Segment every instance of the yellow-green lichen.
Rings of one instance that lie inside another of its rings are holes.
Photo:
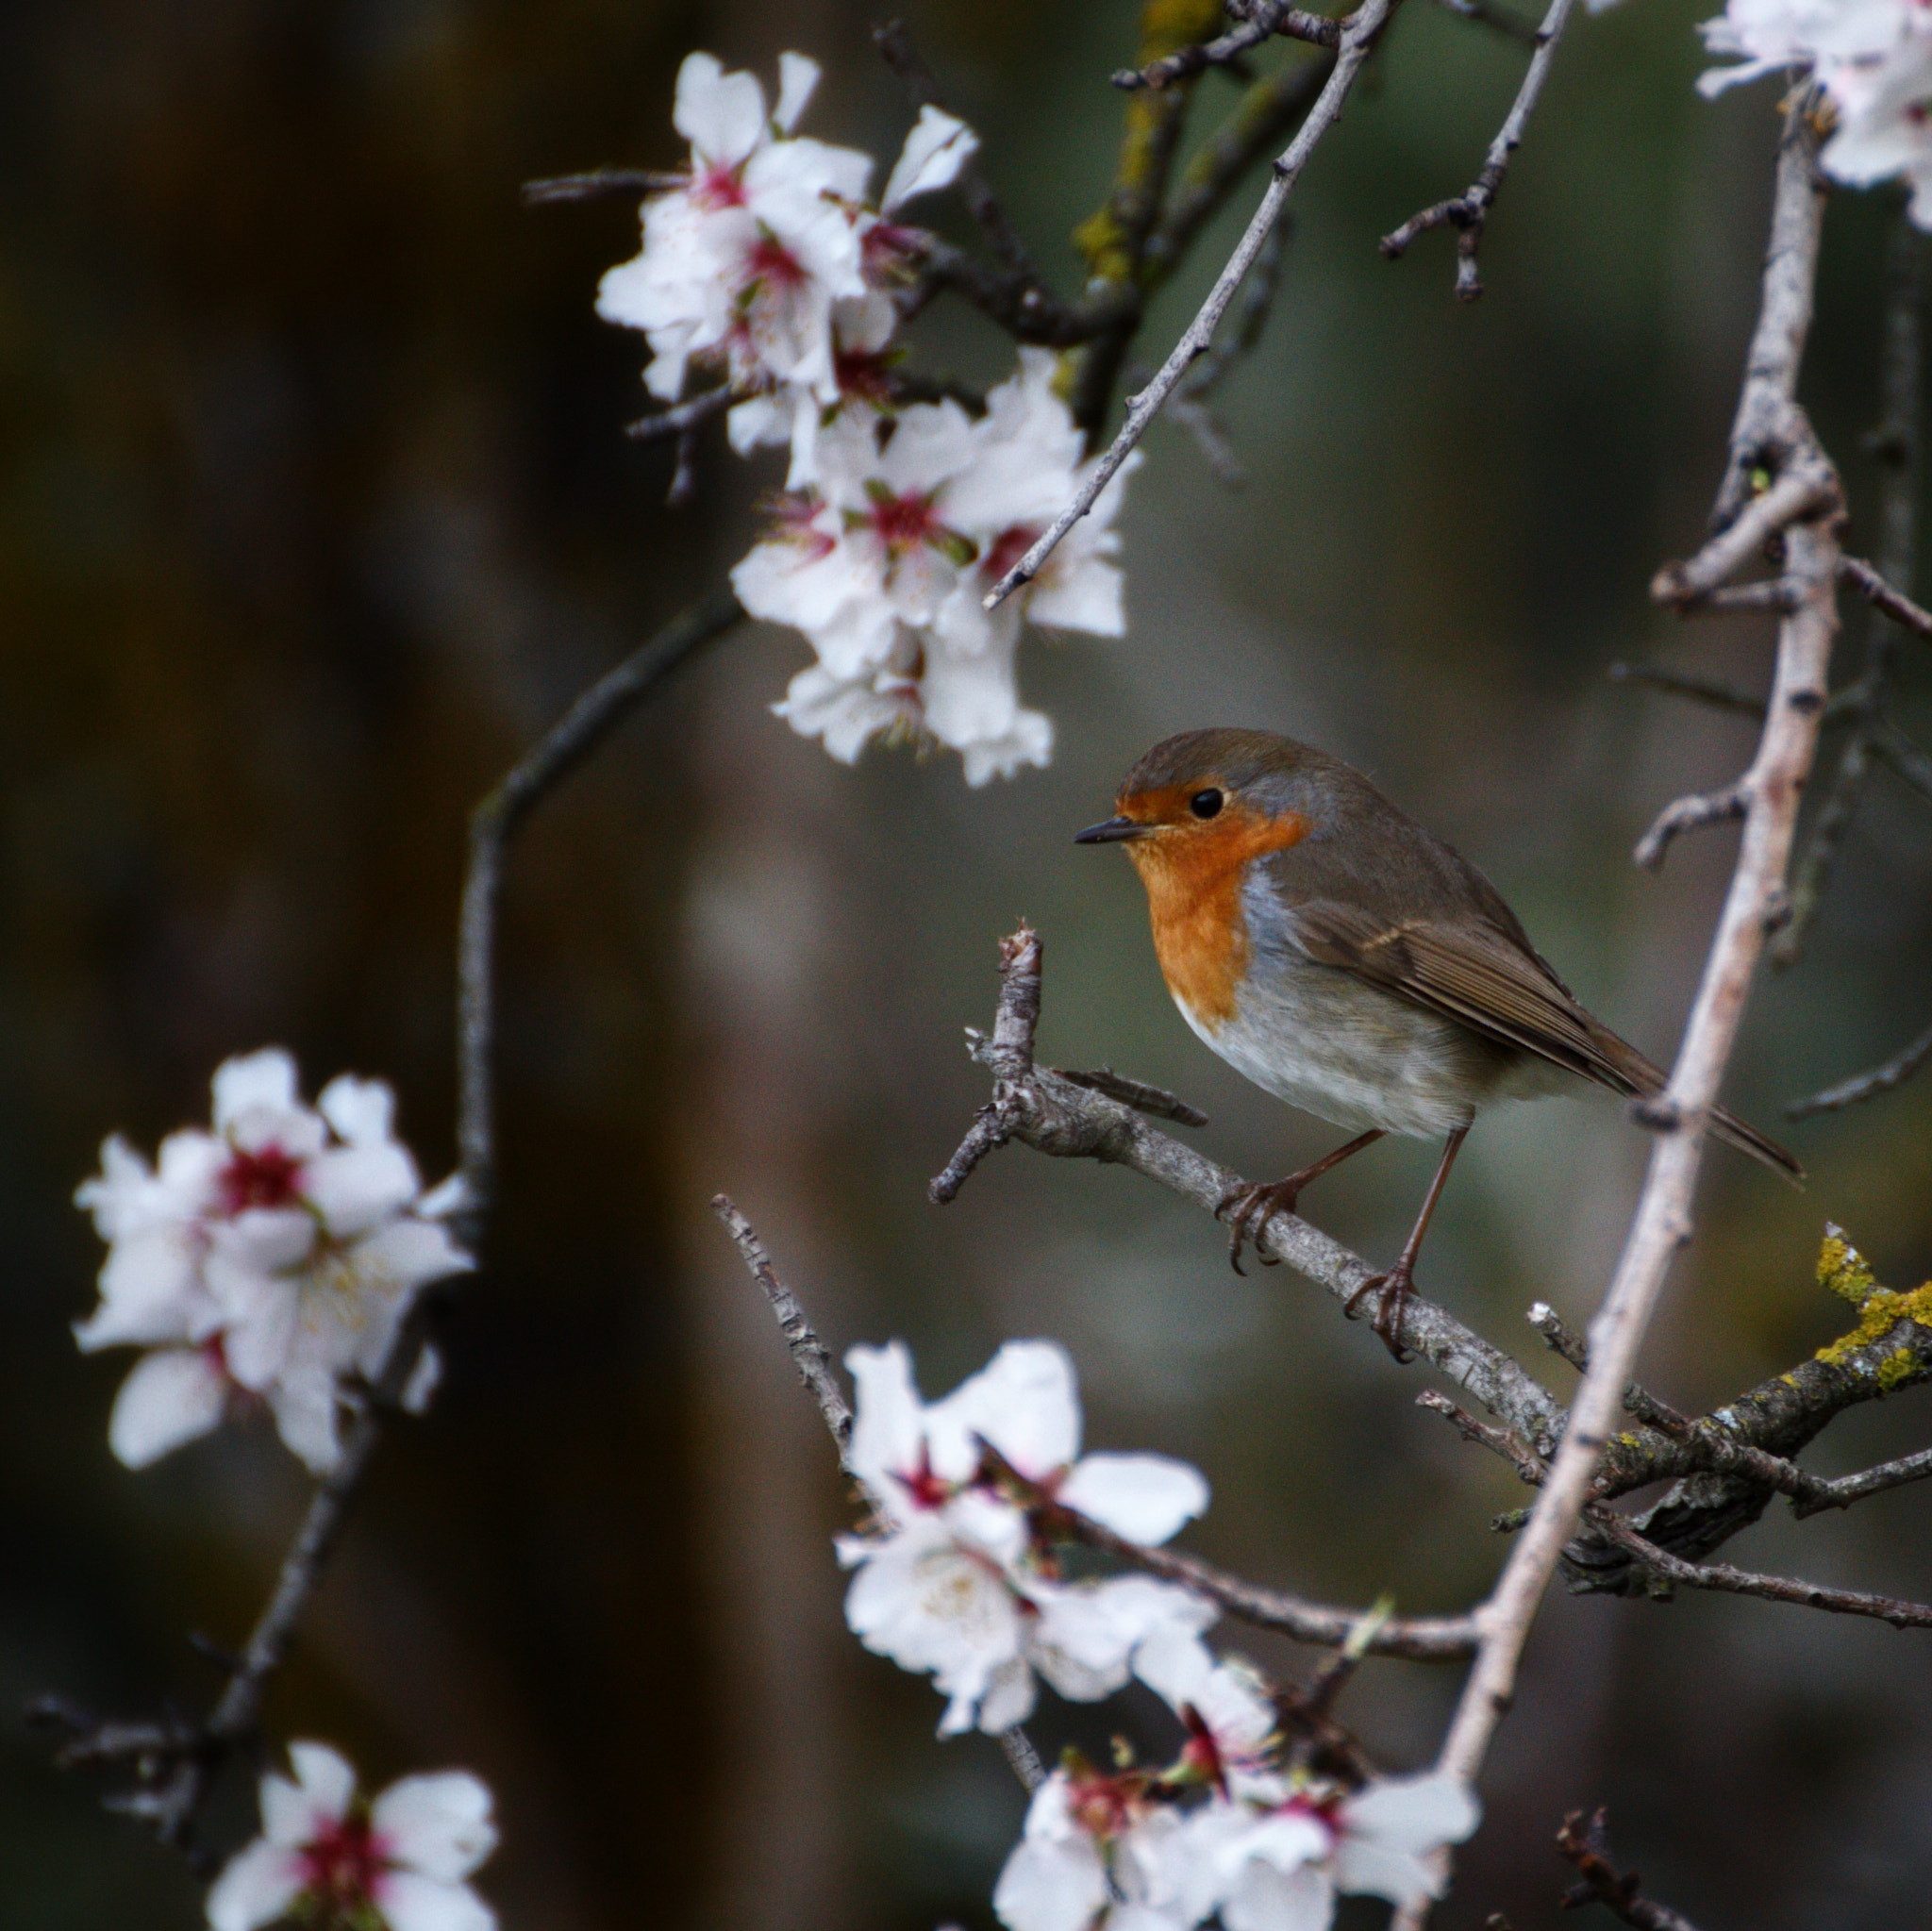
[[[1932,1330],[1932,1280],[1905,1294],[1875,1287],[1864,1297],[1857,1327],[1816,1352],[1815,1359],[1825,1365],[1840,1365],[1880,1340],[1898,1322],[1908,1320]],[[1918,1357],[1912,1349],[1904,1346],[1891,1355],[1877,1372],[1882,1387],[1894,1387],[1916,1371]]]
[[[1869,1265],[1845,1238],[1842,1229],[1828,1222],[1817,1266],[1817,1279],[1820,1286],[1860,1307],[1877,1285]]]
[[[1875,1378],[1880,1388],[1890,1391],[1913,1376],[1919,1365],[1914,1352],[1909,1347],[1901,1347],[1879,1365]]]

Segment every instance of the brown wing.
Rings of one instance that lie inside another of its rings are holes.
[[[1535,957],[1483,923],[1412,920],[1391,925],[1334,901],[1311,900],[1294,907],[1291,915],[1297,941],[1310,958],[1344,971],[1499,1042],[1520,1048],[1624,1095],[1651,1095],[1662,1090],[1666,1077],[1646,1057],[1587,1013]],[[1790,1178],[1803,1179],[1803,1167],[1790,1152],[1721,1106],[1710,1116],[1716,1135]]]
[[[1316,962],[1335,966],[1506,1045],[1512,1045],[1627,1095],[1644,1089],[1644,1074],[1657,1072],[1623,1043],[1598,1025],[1533,956],[1485,924],[1413,919],[1391,926],[1357,909],[1331,901],[1314,900],[1294,907],[1291,917],[1301,946]]]

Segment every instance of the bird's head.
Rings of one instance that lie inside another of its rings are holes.
[[[1158,875],[1214,874],[1300,841],[1312,826],[1311,754],[1295,741],[1256,730],[1208,729],[1173,737],[1156,745],[1132,768],[1115,796],[1116,816],[1077,833],[1075,843],[1123,843],[1150,889]]]

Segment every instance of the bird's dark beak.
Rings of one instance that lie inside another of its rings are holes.
[[[1082,845],[1131,841],[1145,836],[1153,827],[1123,816],[1116,817],[1086,828],[1075,835],[1074,841]]]

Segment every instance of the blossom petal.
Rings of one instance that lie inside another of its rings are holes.
[[[302,1185],[303,1196],[324,1221],[331,1236],[338,1240],[353,1239],[405,1209],[421,1192],[420,1179],[408,1151],[393,1140],[364,1141],[328,1150],[306,1166]]]
[[[928,103],[909,132],[879,202],[882,212],[889,214],[908,200],[950,185],[978,148],[978,138],[965,123]]]
[[[219,1425],[226,1410],[227,1379],[208,1354],[199,1348],[161,1350],[146,1355],[128,1374],[116,1396],[109,1423],[109,1445],[116,1457],[130,1469],[141,1469]]]
[[[293,1058],[284,1049],[269,1048],[248,1056],[228,1058],[217,1069],[212,1080],[214,1124],[217,1133],[225,1133],[243,1113],[257,1109],[289,1111],[298,1107],[297,1072]]]
[[[818,63],[796,52],[786,52],[779,55],[779,92],[772,120],[781,134],[790,135],[808,106],[823,72]]]
[[[1468,1787],[1453,1777],[1428,1773],[1414,1776],[1378,1779],[1347,1801],[1341,1812],[1346,1838],[1372,1837],[1386,1845],[1411,1851],[1431,1851],[1445,1843],[1464,1841],[1474,1830],[1482,1815],[1479,1803]]]
[[[1327,1931],[1334,1915],[1335,1887],[1324,1868],[1312,1862],[1284,1871],[1269,1863],[1254,1859],[1243,1868],[1222,1905],[1220,1913],[1228,1931]]]
[[[1051,1341],[1006,1341],[986,1368],[964,1383],[933,1410],[933,1428],[981,1436],[1022,1473],[1036,1480],[1058,1474],[1077,1454],[1081,1421],[1072,1364],[1064,1350]]]
[[[288,1745],[288,1756],[303,1798],[312,1807],[311,1825],[315,1817],[335,1821],[343,1816],[354,1795],[356,1781],[355,1770],[343,1756],[332,1747],[313,1740],[298,1740]],[[264,1819],[267,1823],[267,1806],[264,1792]]]
[[[997,1882],[992,1900],[995,1915],[1012,1931],[1083,1931],[1108,1898],[1107,1873],[1096,1845],[1065,1817],[1065,1774],[1058,1773],[1038,1790],[1029,1807],[1025,1836],[1010,1854]]]
[[[408,1871],[392,1871],[385,1873],[377,1888],[377,1901],[390,1931],[496,1931],[496,1915],[467,1885],[445,1883]]]
[[[385,1143],[391,1140],[395,1093],[386,1082],[343,1074],[331,1081],[318,1097],[317,1109],[341,1140],[354,1145]]]
[[[1057,1500],[1136,1542],[1157,1545],[1166,1541],[1188,1521],[1204,1513],[1210,1494],[1206,1480],[1190,1465],[1157,1454],[1099,1454],[1083,1457],[1056,1491]]]
[[[301,1861],[290,1848],[264,1839],[257,1839],[230,1859],[209,1891],[206,1906],[210,1931],[253,1931],[282,1917],[299,1894],[303,1881]]]
[[[371,1815],[372,1826],[388,1840],[392,1859],[443,1884],[457,1884],[469,1875],[492,1851],[498,1837],[491,1820],[492,1795],[482,1780],[465,1771],[407,1776],[391,1786],[375,1801]]]
[[[675,128],[688,140],[703,161],[729,169],[744,161],[766,138],[765,100],[762,88],[755,76],[747,73],[724,74],[721,62],[709,53],[693,52],[685,58],[677,76],[673,118]]]
[[[334,1376],[319,1364],[309,1363],[284,1369],[264,1391],[284,1445],[303,1461],[312,1474],[330,1473],[340,1462],[339,1403]]]

